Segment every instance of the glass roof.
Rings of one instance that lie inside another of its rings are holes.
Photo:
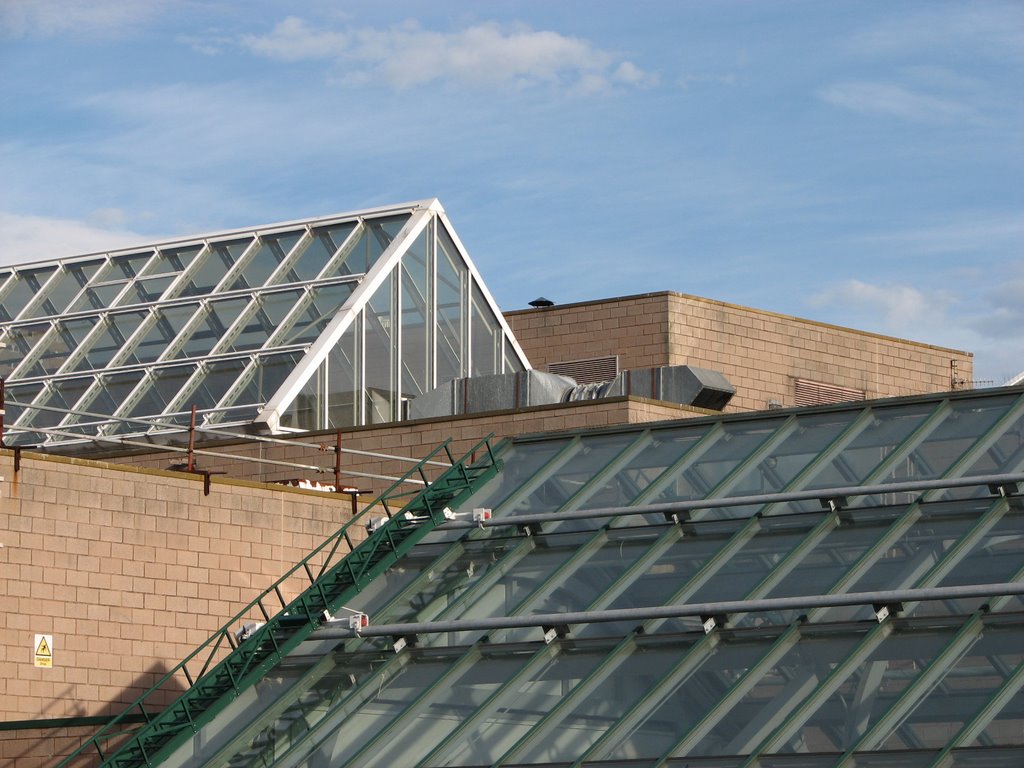
[[[436,200],[80,257],[0,269],[0,370],[7,385],[7,437],[11,443],[53,445],[82,437],[139,435],[189,423],[194,405],[202,424],[261,424],[272,431],[337,427],[400,419],[407,401],[454,377],[522,370],[529,364]]]
[[[987,596],[906,602],[880,618],[871,602],[842,607],[751,609],[718,618],[708,632],[703,616],[576,622],[543,639],[541,627],[456,628],[419,634],[396,652],[391,636],[306,642],[165,761],[170,766],[602,766],[857,766],[1019,765],[1024,752],[1024,614],[1020,598],[997,592]],[[992,487],[992,475],[1024,477],[1024,388],[1015,388],[516,439],[501,448],[502,470],[458,509],[492,508],[497,525],[437,529],[347,606],[370,615],[372,625],[488,619],[740,600],[757,600],[1014,582],[1024,578],[1024,510],[1015,481]],[[849,495],[831,507],[816,500],[789,500],[777,494],[899,483],[902,490]],[[673,520],[651,504],[725,498]],[[983,477],[981,484],[906,490],[907,484]],[[501,525],[501,518],[541,515],[540,526]],[[728,498],[775,493],[759,503],[733,504]]]

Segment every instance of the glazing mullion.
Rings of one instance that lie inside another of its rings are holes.
[[[650,503],[653,498],[661,494],[682,473],[688,469],[701,458],[725,436],[723,425],[719,422],[710,426],[696,443],[688,447],[678,459],[671,465],[665,468],[655,480],[630,503],[634,506]]]
[[[536,673],[564,650],[562,641],[555,641],[548,645],[541,645],[528,661],[502,685],[497,688],[478,706],[476,712],[447,735],[416,764],[416,768],[432,765],[436,765],[436,760],[453,744],[459,743],[467,732],[475,728],[493,712],[493,706],[500,701],[509,690],[513,690]]]
[[[593,474],[590,479],[559,508],[558,512],[580,509],[592,496],[603,488],[605,483],[620,473],[633,460],[653,442],[650,430],[646,428],[635,440],[630,443],[616,456],[603,467]]]
[[[755,447],[752,452],[736,464],[716,486],[708,493],[708,498],[727,497],[732,489],[746,474],[748,470],[758,465],[793,432],[797,425],[797,419],[795,415],[791,415]],[[690,517],[691,520],[698,520],[716,513],[714,509],[694,510]]]
[[[858,416],[850,422],[841,433],[788,483],[780,491],[785,492],[802,490],[806,487],[806,483],[818,473],[822,468],[830,465],[873,421],[874,415],[870,406],[864,408]],[[761,512],[763,516],[769,516],[779,504],[773,503],[762,508]]]
[[[226,270],[224,275],[211,292],[211,295],[218,295],[225,292],[225,287],[233,285],[239,276],[253,258],[262,248],[262,239],[259,234],[255,233],[239,234],[237,239],[244,237],[251,237],[252,239],[248,245],[232,266]]]
[[[805,723],[809,720],[858,668],[860,668],[893,632],[893,621],[886,621],[875,626],[867,633],[855,649],[839,662],[826,678],[816,686],[810,696],[802,700],[796,701],[791,699],[786,702],[791,705],[791,709],[780,708],[780,714],[785,713],[786,720],[778,725],[753,749],[741,768],[753,768],[761,755],[774,753],[788,742]],[[807,674],[813,674],[809,669]]]
[[[876,749],[888,738],[889,734],[906,717],[928,692],[937,685],[948,671],[981,638],[984,627],[982,613],[976,613],[968,619],[942,652],[935,657],[915,678],[883,715],[850,747],[836,763],[837,768],[850,765],[856,752]]]
[[[36,364],[45,350],[49,347],[53,337],[59,333],[56,322],[45,320],[35,324],[41,325],[48,323],[50,327],[30,349],[21,362],[17,364],[6,378],[7,381],[13,381],[22,378],[29,378],[18,374],[26,371]],[[8,337],[7,344],[17,346],[10,328],[6,330]]]
[[[979,737],[993,720],[1024,686],[1024,664],[1018,664],[1016,668],[993,693],[985,704],[970,720],[966,721],[959,731],[947,744],[928,768],[938,768],[946,764],[951,750],[968,746]],[[989,613],[998,613],[1012,598],[1005,596],[995,596],[989,602]],[[1024,567],[1015,574],[1013,581],[1024,579]]]
[[[344,241],[339,246],[319,274],[318,278],[335,270],[348,259],[352,252],[359,243],[366,228],[364,221],[361,217],[356,222],[354,227]]]
[[[31,317],[31,312],[45,301],[50,290],[53,284],[60,281],[64,276],[68,274],[65,263],[62,261],[57,264],[57,267],[40,287],[35,295],[31,300],[27,302],[18,316],[27,318]]]
[[[515,491],[504,499],[494,511],[508,511],[514,514],[516,506],[527,499],[545,482],[549,479],[582,449],[582,441],[578,434],[566,441],[565,445],[538,471]]]
[[[310,751],[302,747],[309,745],[309,739],[326,729],[330,733],[364,705],[366,700],[373,696],[373,690],[379,691],[398,677],[413,660],[413,655],[408,652],[395,654],[367,675],[363,682],[353,688],[335,704],[329,707],[315,723],[309,724],[305,733],[299,735],[297,740],[290,740],[283,755],[276,756],[273,765],[277,768],[289,768],[297,764],[304,758],[309,756]],[[325,760],[324,765],[332,764]]]
[[[598,686],[614,674],[637,650],[636,633],[630,633],[623,638],[587,676],[580,682],[498,758],[492,763],[495,767],[515,762],[517,757],[521,757],[523,752],[548,735],[553,728],[557,728],[576,705],[594,693]],[[705,661],[718,642],[711,642],[705,637],[690,647],[676,666],[685,668],[692,671]]]
[[[343,766],[358,764],[361,758],[379,746],[382,741],[395,734],[410,720],[421,716],[425,708],[432,702],[432,698],[437,690],[462,676],[470,666],[474,665],[481,657],[480,644],[476,643],[471,646],[434,682],[419,692],[407,706],[357,751],[341,763],[336,763],[332,761],[332,765]]]
[[[271,273],[265,282],[266,285],[271,286],[281,284],[287,284],[292,281],[279,281],[280,277],[290,271],[294,265],[314,239],[312,228],[309,224],[305,224],[303,235],[300,237],[278,265]]]
[[[1021,396],[983,435],[979,436],[965,452],[942,474],[943,478],[951,478],[960,477],[1004,435],[1007,429],[1013,425],[1024,416],[1024,396]],[[931,500],[937,496],[948,493],[948,491],[928,491],[922,496],[926,500]],[[1017,468],[1004,467],[1003,472],[1012,472]]]
[[[860,482],[861,486],[880,483],[894,468],[897,463],[904,460],[923,443],[926,438],[953,412],[950,403],[948,399],[940,402],[930,415],[915,429],[884,459]],[[848,500],[851,506],[856,499],[861,497],[852,497]]]
[[[712,710],[705,714],[703,718],[662,754],[655,764],[655,768],[662,768],[670,757],[676,754],[685,755],[699,743],[730,711],[800,640],[800,624],[792,624],[771,646],[761,659],[741,676],[718,701]]]

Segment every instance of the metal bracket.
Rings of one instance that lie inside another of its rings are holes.
[[[873,604],[873,609],[875,613],[876,620],[880,623],[884,622],[888,617],[897,615],[903,611],[903,603],[892,603],[890,604]]]
[[[997,484],[989,485],[988,488],[990,493],[995,496],[1006,498],[1018,495],[1020,492],[1020,484],[1016,482],[1011,482],[1009,483]]]
[[[550,626],[542,626],[543,636],[545,644],[549,644],[555,640],[556,638],[561,639],[565,638],[570,632],[568,625],[554,625]]]
[[[542,532],[541,523],[532,522],[530,523],[525,523],[518,526],[518,531],[523,535],[529,537],[540,534]]]
[[[835,513],[845,509],[848,503],[848,499],[844,496],[838,496],[836,497],[827,497],[819,500],[822,509]]]
[[[725,614],[713,614],[709,615],[703,615],[700,617],[705,634],[709,634],[717,628],[724,627],[727,622],[728,618]]]

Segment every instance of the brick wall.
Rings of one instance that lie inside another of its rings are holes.
[[[0,721],[96,716],[118,713],[348,519],[350,506],[347,497],[214,478],[209,496],[204,496],[202,479],[191,475],[23,453],[20,471],[15,475],[10,451],[0,451],[0,606],[5,620],[0,632]],[[19,766],[52,765],[53,760],[34,763],[40,750],[63,748],[76,737],[47,732],[31,743],[7,734],[0,741],[3,754],[25,754]],[[53,635],[53,668],[34,666],[35,634]],[[285,583],[285,599],[291,599],[304,588],[301,578]],[[168,698],[182,689],[181,679],[167,683]]]
[[[972,354],[681,294],[664,292],[507,313],[507,319],[533,366],[543,370],[549,363],[618,354],[620,370],[642,367],[687,364],[721,371],[738,390],[726,411],[762,410],[772,401],[786,407],[795,405],[794,392],[797,378],[859,390],[869,399],[951,390],[951,360],[956,360],[958,378],[970,381],[973,371]]]

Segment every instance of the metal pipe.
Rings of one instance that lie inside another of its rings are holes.
[[[896,483],[839,487],[763,494],[688,500],[635,506],[623,506],[499,517],[483,523],[455,520],[445,523],[444,528],[470,528],[483,526],[510,526],[580,519],[602,518],[655,513],[680,513],[693,510],[756,505],[808,500],[838,500],[858,496],[946,489],[987,485],[998,486],[1024,482],[1024,472],[931,480],[908,481]]]
[[[349,628],[348,621],[329,621],[310,635],[310,640],[344,639],[354,637],[395,636],[532,627],[544,627],[622,621],[638,621],[686,617],[703,617],[755,612],[868,605],[890,606],[899,603],[1013,595],[1024,595],[1024,582],[999,583],[850,593],[833,595],[817,595],[699,603],[620,609],[507,616],[486,618],[370,625],[357,631]]]
[[[242,455],[195,449],[192,453],[197,456],[205,456],[245,462],[252,462],[260,464],[267,464],[295,469],[302,469],[311,470],[319,473],[324,471],[322,467]],[[167,445],[155,446],[151,443],[123,438],[100,436],[91,436],[84,439],[94,442],[111,443],[126,446],[150,448],[156,448],[163,452],[182,453],[188,453],[188,448],[184,447]],[[346,474],[380,480],[398,481],[423,486],[422,481],[409,478],[404,479],[392,476],[350,470]],[[25,432],[38,432],[76,438],[83,438],[81,434],[48,428],[25,428]]]
[[[86,411],[23,403],[14,403],[22,408],[84,417],[111,424],[120,423],[132,423],[161,428],[174,432],[188,431],[179,424],[152,419],[131,417],[118,417]],[[220,428],[199,425],[194,428],[199,433],[242,439],[247,441],[304,447],[320,450],[321,445],[297,440],[291,440],[260,435],[240,433]],[[342,452],[354,455],[419,464],[421,460],[411,457],[345,448]],[[27,426],[18,428],[21,431],[77,437],[85,441],[95,440],[100,438],[87,435],[72,435],[48,428]],[[425,464],[446,468],[452,465],[444,462],[430,461]],[[147,444],[152,448],[171,448],[158,444]]]

